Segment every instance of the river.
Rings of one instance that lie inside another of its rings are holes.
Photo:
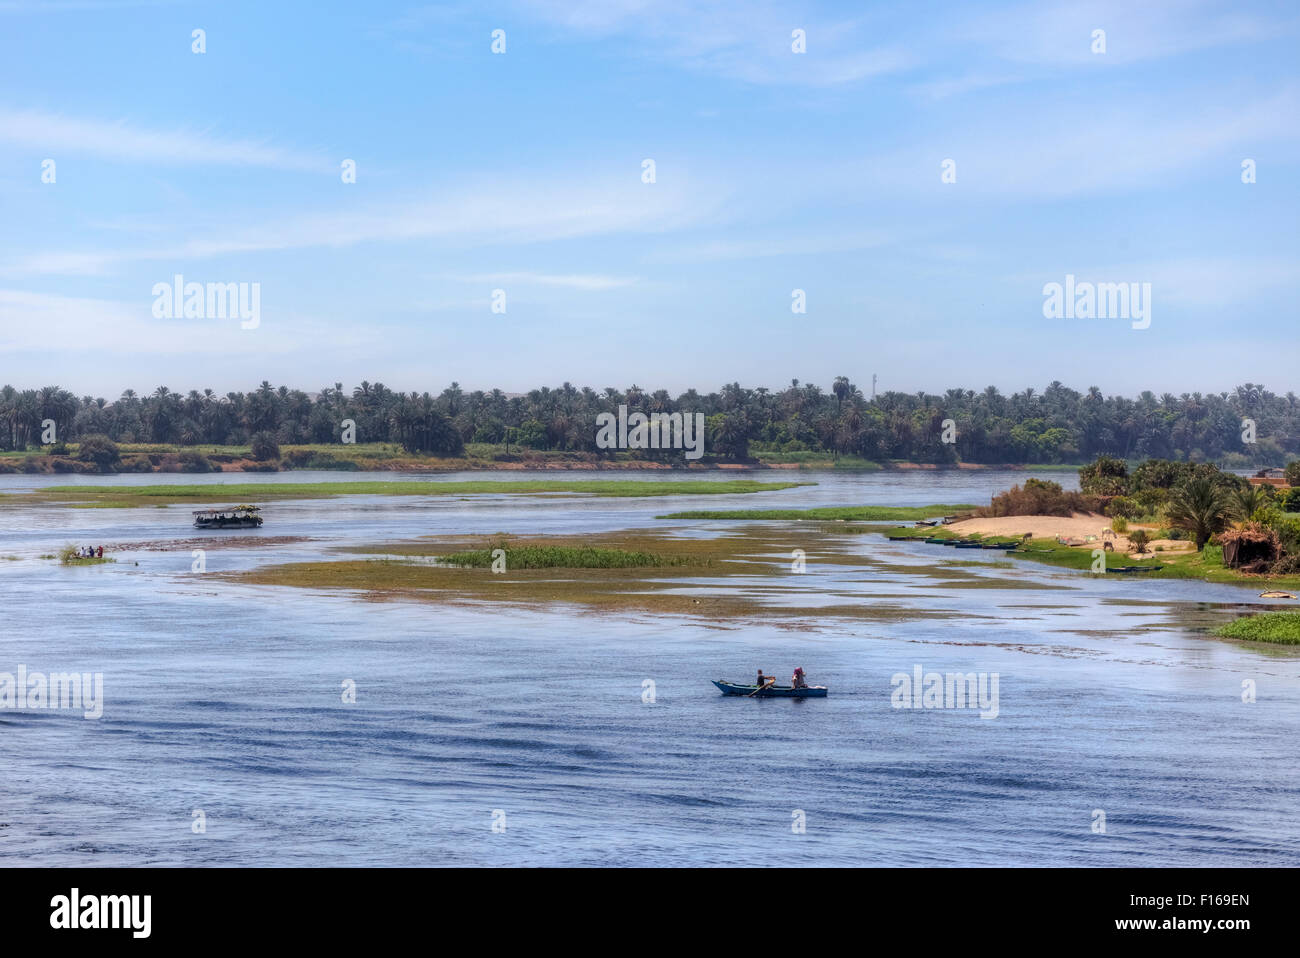
[[[1212,639],[1207,629],[1263,602],[1252,589],[1184,581],[1141,582],[1016,562],[1011,582],[980,589],[908,573],[925,562],[986,562],[993,577],[1000,557],[859,535],[855,547],[882,563],[872,575],[819,566],[810,540],[804,595],[842,593],[958,615],[859,623],[828,620],[810,628],[700,621],[668,615],[599,616],[562,607],[453,606],[233,583],[192,571],[190,506],[85,509],[25,504],[0,506],[0,672],[102,672],[103,717],[62,709],[0,709],[0,861],[13,865],[1293,865],[1300,864],[1300,652]],[[357,497],[267,503],[262,537],[304,537],[301,541],[223,550],[219,532],[203,550],[208,573],[325,556],[332,547],[445,533],[567,534],[664,527],[689,535],[717,532],[723,523],[656,521],[655,515],[683,509],[982,502],[1030,474],[1075,486],[1074,473],[968,472],[788,473],[817,485],[755,495],[624,499],[573,496]],[[51,484],[339,480],[598,479],[639,476],[548,472],[537,474],[278,474],[90,477],[0,476],[0,494]],[[985,719],[974,708],[894,708],[892,676],[927,671],[997,675],[997,717]],[[759,700],[719,696],[710,679],[749,680],[758,666],[785,679],[796,664],[831,690],[826,700]],[[41,558],[66,542],[109,545],[116,564],[75,569]]]

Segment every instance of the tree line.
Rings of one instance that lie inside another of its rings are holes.
[[[263,381],[254,391],[219,394],[210,389],[179,393],[162,386],[145,395],[129,389],[113,400],[74,393],[57,386],[20,390],[6,384],[0,391],[0,449],[22,450],[101,434],[118,443],[245,446],[259,435],[283,444],[339,443],[350,420],[356,442],[395,442],[413,451],[459,456],[470,443],[502,444],[517,448],[610,455],[596,446],[596,416],[626,406],[630,413],[704,413],[707,457],[742,461],[755,455],[817,453],[882,461],[1054,464],[1090,461],[1098,457],[1220,462],[1235,465],[1280,465],[1300,454],[1300,406],[1293,391],[1280,395],[1249,382],[1229,392],[1107,396],[1094,386],[1081,393],[1058,382],[1005,395],[992,385],[980,391],[953,388],[941,395],[890,391],[871,398],[843,375],[829,389],[796,380],[778,390],[729,384],[714,392],[687,391],[675,396],[664,390],[576,387],[569,383],[510,396],[499,389],[466,392],[454,382],[438,394],[394,391],[379,382],[364,381],[348,391],[340,382],[311,393]],[[642,450],[637,455],[668,460],[681,454],[673,450]]]

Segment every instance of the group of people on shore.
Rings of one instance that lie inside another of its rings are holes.
[[[103,558],[103,545],[98,546],[92,546],[78,547],[75,556],[77,558]]]

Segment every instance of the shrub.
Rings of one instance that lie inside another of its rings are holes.
[[[210,461],[200,453],[195,450],[184,450],[179,455],[179,460],[181,471],[195,473],[205,473],[213,471],[213,467]]]
[[[1138,518],[1144,512],[1133,499],[1120,495],[1110,500],[1106,507],[1106,514],[1121,520]]]
[[[1111,527],[1116,534],[1123,535],[1128,532],[1128,524],[1126,519],[1122,517],[1116,517],[1112,520]]]
[[[80,461],[92,463],[102,472],[111,472],[121,459],[118,445],[106,436],[101,434],[92,434],[82,439],[79,445],[77,457]]]
[[[1136,553],[1141,554],[1145,553],[1150,539],[1149,535],[1145,529],[1136,529],[1128,537],[1130,542],[1135,548]]]
[[[1289,462],[1285,468],[1285,475],[1287,483],[1292,487],[1300,487],[1300,459]]]
[[[1083,494],[1101,496],[1118,496],[1126,494],[1129,487],[1127,466],[1125,461],[1102,455],[1093,462],[1079,469],[1080,488]]]
[[[1168,500],[1168,491],[1158,487],[1150,487],[1136,492],[1132,498],[1139,508],[1142,515],[1157,515],[1162,512]]]
[[[976,511],[978,515],[986,517],[1033,515],[1068,516],[1076,512],[1093,512],[1099,509],[1101,502],[1094,497],[1088,497],[1076,492],[1065,492],[1058,483],[1033,478],[1029,478],[1022,486],[1013,486],[1011,490],[999,494],[992,499],[990,506]]]
[[[250,440],[251,457],[258,462],[266,462],[272,460],[280,460],[280,450],[278,442],[273,434],[263,431],[253,435]]]

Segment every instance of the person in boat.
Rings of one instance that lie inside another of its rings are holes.
[[[762,670],[760,668],[757,673],[757,686],[761,688],[766,684],[774,680],[774,678],[765,676]]]
[[[96,558],[103,558],[103,546],[101,545],[97,547],[96,554]]]
[[[801,667],[796,667],[792,675],[792,681],[791,683],[793,688],[808,688],[804,671]]]

